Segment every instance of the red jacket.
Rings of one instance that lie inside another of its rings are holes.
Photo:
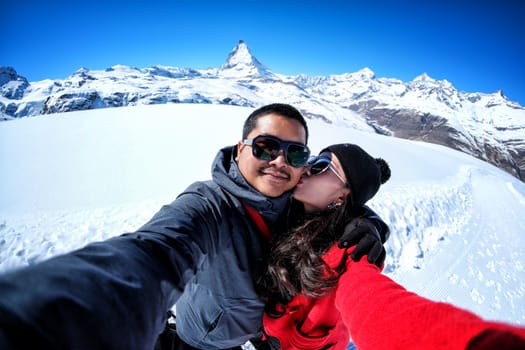
[[[264,327],[267,334],[279,339],[282,350],[291,349],[313,350],[326,349],[346,349],[349,342],[349,329],[358,350],[381,349],[444,349],[448,350],[461,349],[525,349],[525,328],[502,323],[486,321],[470,312],[446,303],[432,301],[410,292],[380,272],[379,267],[368,263],[364,257],[358,264],[348,259],[347,270],[341,277],[336,291],[330,295],[317,299],[301,296],[295,297],[289,305],[285,315],[276,320],[264,315]],[[344,251],[334,246],[322,258],[333,267],[342,257]]]
[[[461,349],[499,349],[525,349],[525,328],[497,322],[486,321],[472,313],[447,303],[432,301],[409,291],[381,273],[375,265],[368,264],[364,258],[358,263],[352,263],[351,267],[340,279],[338,293],[342,295],[336,299],[336,309],[344,311],[343,316],[345,323],[351,331],[353,341],[359,350],[378,349],[444,349],[448,350]],[[341,286],[349,286],[341,293]]]
[[[342,315],[336,305],[337,299],[341,297],[341,293],[338,291],[322,298],[314,298],[303,296],[295,296],[288,305],[286,314],[279,318],[272,318],[265,314],[263,319],[264,329],[266,334],[279,339],[281,347],[281,349],[305,349],[318,350],[326,348],[337,350],[344,350],[350,342],[350,336],[347,327],[343,321]],[[323,257],[324,261],[328,263],[331,268],[337,266],[340,262],[345,251],[334,245]]]

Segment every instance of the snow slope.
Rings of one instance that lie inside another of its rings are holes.
[[[210,178],[211,163],[219,147],[235,144],[241,137],[242,123],[252,109],[234,106],[189,104],[164,104],[73,112],[34,118],[26,118],[0,123],[0,272],[26,265],[82,246],[88,243],[137,229],[165,203],[172,200],[193,181]],[[329,143],[353,142],[361,145],[374,156],[384,158],[390,163],[393,175],[369,204],[389,223],[392,233],[387,245],[388,256],[385,273],[412,290],[435,300],[446,300],[488,318],[525,325],[525,237],[525,184],[495,167],[464,154],[441,146],[386,137],[311,120],[309,124],[311,136],[309,144],[314,153]]]

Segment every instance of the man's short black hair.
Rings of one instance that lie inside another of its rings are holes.
[[[254,111],[249,115],[244,124],[242,138],[246,139],[249,133],[256,127],[257,121],[260,117],[270,114],[275,114],[287,118],[299,121],[305,130],[305,143],[309,142],[308,141],[308,129],[306,121],[301,113],[294,107],[288,104],[278,103],[274,103],[272,104],[266,105],[259,108]]]

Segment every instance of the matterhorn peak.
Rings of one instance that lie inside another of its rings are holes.
[[[236,47],[230,52],[225,63],[221,67],[221,69],[227,69],[232,68],[239,65],[252,65],[257,62],[259,63],[253,56],[245,42],[242,40],[240,40]]]
[[[237,78],[242,77],[252,77],[250,78],[259,77],[273,79],[277,79],[277,77],[265,66],[256,59],[251,53],[246,43],[242,40],[240,40],[236,47],[229,54],[225,63],[221,66],[220,71],[221,76]]]

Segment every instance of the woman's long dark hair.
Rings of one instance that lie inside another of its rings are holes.
[[[316,298],[329,294],[336,286],[340,276],[345,271],[347,255],[339,265],[333,269],[323,261],[322,256],[342,235],[344,225],[348,220],[351,211],[348,199],[344,204],[337,208],[306,215],[302,219],[303,223],[287,234],[281,234],[274,238],[271,246],[266,270],[257,281],[257,289],[259,293],[265,300],[265,311],[272,317],[279,317],[284,313],[286,304],[290,302],[294,296],[301,293]]]

